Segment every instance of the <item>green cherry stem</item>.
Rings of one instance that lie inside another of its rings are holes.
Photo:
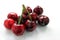
[[[19,15],[18,24],[20,24],[22,19],[22,14],[20,17]]]
[[[23,9],[27,11],[31,21],[32,21],[32,19],[29,12],[26,8],[24,4],[22,5],[23,7]]]
[[[22,16],[24,9],[23,7],[21,16],[19,16],[18,23],[19,24],[20,24],[22,20]]]

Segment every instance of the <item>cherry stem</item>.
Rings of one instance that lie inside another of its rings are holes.
[[[18,23],[19,25],[21,22],[21,18],[23,17],[19,16]]]
[[[32,19],[29,12],[26,8],[24,4],[22,5],[24,10],[22,11],[26,10],[27,11],[31,21],[32,21]]]
[[[22,16],[24,9],[23,7],[21,16],[19,16],[18,23],[19,24],[20,24],[22,20]]]

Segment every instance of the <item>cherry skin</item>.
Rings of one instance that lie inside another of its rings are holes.
[[[44,15],[40,15],[38,18],[38,23],[42,26],[46,26],[49,22],[49,18],[48,17]]]
[[[39,6],[38,6],[34,8],[33,11],[34,12],[38,15],[41,15],[43,12],[43,8]]]
[[[35,30],[36,28],[36,23],[33,21],[27,20],[25,24],[26,28],[26,30],[30,32]]]
[[[34,13],[30,13],[30,15],[28,15],[27,19],[31,20],[32,18],[32,22],[33,20],[36,24],[38,14],[37,16],[37,14],[33,12]]]
[[[31,13],[32,13],[32,9],[29,7],[27,7],[28,12]]]
[[[24,14],[22,14],[22,23],[24,24],[26,21],[28,16]]]
[[[23,14],[22,13],[22,18],[25,19],[27,19],[27,15]]]
[[[36,21],[37,19],[37,14],[33,12],[34,13],[30,14],[31,17],[33,21]]]
[[[26,10],[23,11],[23,14],[28,15],[28,13],[29,12],[30,13],[32,13],[32,9],[29,7],[27,7]],[[29,11],[27,12],[27,9]]]
[[[12,19],[16,21],[18,19],[18,15],[14,12],[10,12],[7,17]]]
[[[12,29],[11,29],[14,34],[18,36],[20,35],[24,35],[23,34],[25,30],[25,26],[22,24],[13,24]]]
[[[4,25],[7,29],[11,29],[12,25],[16,22],[12,19],[7,19],[4,21]]]
[[[28,15],[28,13],[26,9],[25,11],[24,9],[23,14]]]

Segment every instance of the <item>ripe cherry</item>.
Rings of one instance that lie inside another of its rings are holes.
[[[22,13],[22,18],[25,19],[27,19],[27,15],[23,14]]]
[[[28,12],[31,13],[32,11],[33,10],[29,7],[25,8],[24,5],[22,5],[24,9],[23,12],[23,14],[28,15]],[[27,10],[28,10],[28,11],[27,11]]]
[[[4,25],[7,29],[11,29],[12,25],[16,22],[12,19],[7,19],[4,21]]]
[[[27,20],[25,24],[27,32],[28,31],[34,31],[36,28],[36,23],[33,21]]]
[[[33,21],[36,21],[37,19],[37,14],[33,12],[34,13],[30,14],[31,17]]]
[[[24,14],[22,14],[22,17],[21,24],[24,24],[26,21],[28,16]],[[18,19],[17,22],[18,24]],[[20,17],[20,16],[19,15],[19,17]]]
[[[12,32],[16,35],[19,36],[19,35],[23,35],[23,34],[25,30],[25,26],[22,24],[13,24],[12,28]]]
[[[14,12],[10,12],[7,17],[12,19],[16,21],[17,21],[18,17],[18,15]]]
[[[27,11],[25,10],[24,9],[23,14],[28,15]]]
[[[49,18],[48,17],[44,15],[40,15],[38,18],[38,23],[42,26],[46,26],[49,22]]]
[[[33,11],[34,12],[38,15],[41,15],[43,12],[43,8],[39,6],[38,6],[34,8]]]
[[[26,22],[28,16],[24,14],[22,14],[22,20],[21,20],[23,24]]]
[[[27,10],[30,12],[28,13],[32,13],[32,9],[29,7],[27,7]]]

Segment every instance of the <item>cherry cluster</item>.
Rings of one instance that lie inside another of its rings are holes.
[[[23,35],[23,34],[25,30],[29,32],[31,32],[35,30],[36,29],[36,25],[39,24],[41,26],[46,26],[49,22],[49,18],[47,16],[43,15],[41,15],[43,12],[43,8],[39,6],[35,7],[33,10],[29,7],[25,7],[25,5],[22,5],[23,9],[22,10],[22,14],[20,16],[16,15],[18,14],[14,12],[10,12],[7,17],[7,18],[9,18],[4,21],[4,25],[7,29],[11,29],[14,34],[19,35]]]

